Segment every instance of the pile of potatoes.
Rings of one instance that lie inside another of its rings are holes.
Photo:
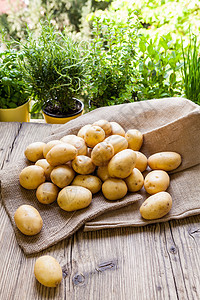
[[[140,209],[141,216],[145,219],[155,219],[160,218],[168,213],[172,205],[172,198],[166,191],[170,183],[170,179],[167,172],[175,169],[181,164],[181,157],[178,153],[172,152],[162,152],[151,155],[148,159],[143,153],[139,151],[143,143],[143,136],[141,132],[135,129],[130,129],[126,132],[118,123],[105,120],[98,120],[97,122],[83,126],[76,135],[68,135],[64,136],[59,140],[53,140],[47,143],[39,142],[32,143],[26,148],[25,153],[26,158],[35,164],[27,167],[22,170],[19,177],[21,186],[28,190],[36,189],[36,196],[39,202],[45,205],[49,204],[57,200],[58,205],[65,211],[72,211],[85,208],[92,202],[92,195],[102,190],[104,197],[110,201],[121,199],[129,192],[137,192],[144,186],[147,193],[151,195],[142,205]],[[22,205],[16,211],[14,217],[16,225],[20,231],[26,235],[34,235],[40,232],[43,224],[40,214],[35,208],[29,205]],[[144,178],[143,173],[147,168],[148,165],[152,170]]]

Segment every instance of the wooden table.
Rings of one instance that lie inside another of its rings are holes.
[[[111,300],[123,300],[186,299],[200,299],[200,216],[191,217],[181,220],[137,228],[130,228],[103,230],[92,232],[83,232],[82,228],[71,237],[36,255],[26,257],[18,245],[10,221],[1,202],[0,215],[0,258],[1,262],[0,269],[0,300],[29,300],[42,299]],[[31,123],[0,123],[0,169],[5,168],[9,164],[22,157],[25,146],[34,141],[42,140],[46,136],[50,134],[54,125]],[[64,276],[61,285],[56,288],[47,288],[38,283],[35,278],[33,272],[35,260],[40,256],[46,254],[52,255],[58,260],[62,267]]]

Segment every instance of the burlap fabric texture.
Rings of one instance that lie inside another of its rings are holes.
[[[141,151],[147,156],[160,151],[175,151],[181,154],[183,161],[181,165],[171,176],[171,184],[168,190],[171,194],[173,199],[173,207],[169,214],[158,220],[149,222],[142,219],[139,213],[139,207],[147,196],[143,189],[140,193],[128,194],[124,199],[114,202],[106,201],[100,192],[94,196],[92,203],[88,208],[78,211],[70,213],[61,210],[56,203],[46,206],[37,202],[35,195],[35,191],[28,191],[19,186],[18,175],[22,169],[26,164],[25,160],[21,161],[17,166],[13,166],[8,170],[0,174],[1,184],[1,191],[3,202],[9,215],[16,234],[17,241],[25,253],[29,254],[37,252],[46,248],[69,236],[86,223],[85,230],[93,230],[112,227],[127,226],[139,226],[148,224],[154,222],[160,222],[200,213],[199,190],[200,192],[199,181],[200,171],[199,167],[200,161],[200,108],[190,101],[182,98],[168,98],[166,99],[159,99],[101,108],[84,115],[62,126],[46,139],[46,142],[54,139],[58,139],[67,134],[76,134],[83,125],[90,123],[103,118],[109,121],[115,121],[122,125],[125,130],[132,128],[138,129],[144,133],[144,144]],[[44,225],[42,231],[37,235],[33,237],[28,237],[21,234],[15,226],[13,217],[15,210],[22,204],[31,204],[38,209],[43,219]]]

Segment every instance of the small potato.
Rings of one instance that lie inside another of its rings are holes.
[[[46,158],[48,162],[51,166],[55,166],[64,164],[71,160],[72,160],[76,157],[77,153],[77,150],[73,145],[65,143],[66,144],[62,143],[53,147],[47,154]]]
[[[164,191],[168,188],[170,181],[169,175],[164,171],[162,170],[157,170],[149,172],[145,178],[144,183],[144,187],[147,192],[147,193],[152,194],[158,193],[159,192]]]
[[[50,177],[51,177],[51,181],[60,188],[63,188],[67,186],[71,183],[74,178],[75,174],[74,170],[69,166],[67,165],[60,165],[56,167],[52,170]]]
[[[34,274],[37,280],[43,285],[47,287],[55,287],[59,285],[62,279],[62,270],[60,265],[57,260],[53,257],[48,255],[45,255],[38,258],[35,263],[34,270]]]
[[[142,172],[144,172],[146,170],[147,166],[147,158],[143,153],[136,151],[135,152],[137,156],[137,158],[135,168],[136,168]]]
[[[23,234],[30,236],[38,234],[41,230],[43,225],[43,222],[41,217],[38,211],[33,206],[29,205],[21,205],[16,211],[14,215],[14,220],[17,227]]]
[[[172,206],[172,199],[169,193],[165,192],[160,192],[156,194],[151,196],[144,201],[140,208],[140,212],[142,217],[145,219],[149,220],[158,219],[166,215],[170,210]]]
[[[83,138],[84,140],[85,136],[86,130],[92,126],[91,124],[88,124],[84,126],[78,131],[77,136]]]
[[[148,158],[148,164],[151,169],[156,170],[160,169],[161,170],[167,171],[171,171],[177,168],[181,163],[181,155],[175,152],[160,152],[152,155]]]
[[[113,145],[105,142],[100,142],[102,143],[98,143],[93,149],[91,153],[91,157],[92,161],[96,166],[100,166],[107,165],[109,161],[114,155],[114,150]]]
[[[93,123],[92,125],[99,126],[105,131],[105,135],[107,136],[111,134],[112,130],[111,124],[106,120],[100,119],[102,120],[99,120]]]
[[[86,156],[90,157],[91,159],[91,153],[93,149],[94,148],[87,148],[87,152]]]
[[[109,143],[110,145],[111,143],[114,149],[114,154],[118,153],[119,152],[128,148],[128,144],[127,140],[123,137],[119,135],[112,135],[108,137],[103,141]]]
[[[105,133],[103,129],[99,126],[93,126],[93,125],[87,129],[85,133],[84,139],[87,145],[87,146],[92,148],[100,142],[102,142],[105,138]]]
[[[102,191],[105,198],[109,200],[118,200],[124,197],[127,193],[127,187],[125,182],[121,179],[114,178],[110,178],[105,181],[102,186]]]
[[[131,173],[136,163],[136,159],[137,157],[134,151],[130,149],[125,149],[127,150],[122,150],[122,151],[118,153],[114,156],[113,157],[108,164],[108,172],[111,177],[124,178],[128,177]]]
[[[78,155],[72,162],[72,167],[74,170],[76,172],[83,175],[86,175],[94,172],[96,166],[93,163],[90,157],[82,155]]]
[[[84,187],[88,189],[94,194],[100,191],[102,184],[101,180],[96,176],[90,175],[77,175],[74,179],[71,185],[80,186]]]
[[[119,135],[125,137],[125,132],[121,125],[116,122],[110,122],[111,127],[112,131],[112,135]]]
[[[36,142],[29,144],[26,149],[24,153],[27,159],[32,162],[36,162],[39,158],[40,159],[44,158],[43,153],[43,149],[46,144],[42,142]]]
[[[127,139],[128,143],[128,148],[136,151],[139,151],[142,145],[143,141],[143,135],[139,130],[133,129],[131,129],[126,132],[125,137]]]
[[[87,155],[87,147],[85,142],[84,139],[75,135],[67,135],[67,136],[62,137],[60,141],[64,143],[68,143],[74,146],[77,150],[77,155]]]
[[[97,176],[103,181],[108,180],[106,179],[110,178],[110,176],[108,172],[108,166],[106,165],[107,166],[102,166],[98,167],[97,172]]]
[[[50,182],[45,182],[38,187],[36,191],[36,196],[39,202],[43,204],[49,204],[54,202],[55,201],[56,201],[58,195],[59,189],[56,185]]]
[[[55,146],[59,144],[61,144],[63,143],[59,140],[53,140],[49,142],[44,146],[43,151],[44,158],[46,158],[47,153]]]
[[[49,164],[46,159],[40,159],[34,164],[41,167],[44,169],[45,175],[47,181],[50,181],[50,177],[51,171],[52,171],[54,167]]]
[[[136,168],[135,167],[132,171],[132,172],[128,177],[124,179],[127,186],[128,187],[128,191],[132,192],[136,192],[140,190],[143,186],[144,182],[144,178],[141,172]]]
[[[45,173],[43,168],[39,166],[34,165],[30,165],[32,166],[25,167],[21,172],[19,176],[20,185],[26,189],[35,189],[41,184],[45,182]]]
[[[82,209],[88,207],[92,200],[92,194],[90,190],[84,187],[78,186],[67,186],[60,191],[58,195],[57,201],[60,208],[66,211],[72,211]]]

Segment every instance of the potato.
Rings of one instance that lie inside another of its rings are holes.
[[[57,201],[60,208],[66,211],[72,211],[82,209],[88,207],[92,200],[92,194],[90,190],[84,187],[78,186],[67,186],[60,191],[58,195]]]
[[[30,165],[32,166],[25,167],[21,172],[19,176],[20,185],[26,189],[35,189],[41,184],[44,182],[45,182],[45,173],[43,168],[39,166],[34,165]]]
[[[49,164],[46,159],[40,159],[34,164],[41,167],[44,169],[45,175],[47,181],[50,181],[50,177],[51,171],[52,171],[54,167]]]
[[[51,166],[55,166],[64,164],[71,160],[72,160],[76,157],[77,153],[77,150],[73,145],[65,143],[66,144],[62,143],[53,147],[47,154],[46,158],[48,162]]]
[[[72,162],[72,167],[74,170],[76,172],[83,175],[86,175],[94,172],[95,168],[95,166],[92,161],[90,157],[82,155],[78,155]]]
[[[116,122],[110,122],[111,127],[112,131],[112,135],[119,135],[124,137],[125,136],[125,132],[121,125]]]
[[[94,194],[100,191],[102,184],[101,180],[96,176],[90,175],[77,175],[74,179],[71,185],[80,186],[84,187],[88,189]]]
[[[118,200],[124,197],[127,193],[127,187],[125,182],[121,179],[114,178],[110,178],[105,181],[102,186],[102,191],[105,198],[109,200]]]
[[[87,152],[86,156],[90,157],[91,159],[91,153],[93,149],[94,148],[87,148]]]
[[[40,159],[44,158],[43,153],[43,149],[46,144],[42,142],[36,142],[29,144],[26,149],[24,153],[27,159],[32,162],[36,162],[39,158]]]
[[[69,166],[67,165],[60,165],[56,167],[52,170],[50,177],[51,177],[51,181],[60,188],[63,188],[67,186],[71,183],[74,178],[75,174],[74,170]]]
[[[150,194],[154,194],[159,192],[164,191],[168,188],[170,181],[169,175],[164,171],[162,170],[154,170],[156,171],[152,171],[146,175],[144,182],[144,187],[146,191]]]
[[[110,178],[110,176],[108,172],[108,166],[106,165],[107,166],[102,166],[98,167],[97,172],[97,176],[103,181],[108,180],[106,179]]]
[[[100,142],[102,143],[98,143],[93,149],[91,153],[91,157],[92,161],[96,166],[100,166],[107,165],[109,161],[114,155],[114,150],[113,145],[105,142]]]
[[[39,257],[36,261],[34,267],[34,274],[37,280],[43,285],[47,287],[55,287],[59,285],[62,279],[62,270],[60,265],[57,260],[53,257],[48,255],[46,255]]]
[[[140,190],[143,186],[144,182],[144,179],[142,173],[136,168],[134,168],[131,173],[128,177],[124,179],[126,184],[128,188],[128,191],[132,192],[136,192]]]
[[[177,168],[181,163],[181,155],[175,152],[160,152],[152,155],[148,158],[148,164],[151,169],[156,170],[158,169],[166,171],[171,171]]]
[[[137,156],[135,168],[136,168],[142,172],[144,172],[146,170],[147,166],[147,157],[142,153],[138,151],[135,151],[135,152]]]
[[[91,124],[88,124],[84,126],[78,131],[77,136],[83,138],[83,140],[85,136],[86,130],[92,126]]]
[[[64,143],[68,143],[74,146],[77,150],[77,155],[87,155],[87,147],[85,142],[84,139],[75,135],[67,135],[67,136],[62,137],[60,141]]]
[[[113,157],[108,164],[108,172],[111,177],[124,178],[128,177],[131,173],[136,163],[136,159],[137,157],[134,151],[130,149],[125,149],[127,150],[122,150],[122,151],[118,153],[114,156]]]
[[[139,130],[133,129],[131,129],[126,132],[125,137],[128,142],[128,148],[136,151],[139,151],[142,145],[143,141],[143,135]]]
[[[61,144],[63,143],[59,140],[53,140],[49,142],[44,146],[43,151],[44,158],[46,158],[47,153],[55,146],[59,144]]]
[[[30,236],[38,234],[41,230],[43,225],[43,222],[41,217],[38,211],[33,206],[29,205],[21,205],[16,211],[14,215],[14,220],[17,227],[23,234]]]
[[[87,129],[85,133],[84,139],[87,145],[87,146],[92,148],[100,142],[102,142],[105,138],[105,133],[103,129],[99,126],[93,126],[93,125]]]
[[[99,126],[105,131],[105,135],[107,136],[111,134],[112,130],[111,124],[106,120],[102,119],[100,120],[99,120],[93,123],[92,125]]]
[[[111,143],[114,149],[114,154],[118,153],[119,152],[128,148],[128,144],[127,140],[123,137],[119,135],[112,135],[108,137],[103,141],[109,143],[110,145]]]
[[[151,196],[144,201],[140,208],[140,212],[143,218],[149,220],[158,219],[166,215],[170,210],[172,206],[172,199],[169,193],[165,192],[160,192],[156,194]]]
[[[56,201],[58,195],[59,189],[56,185],[50,182],[45,182],[38,187],[36,191],[36,196],[39,202],[43,204],[49,204],[54,202],[55,201]]]

